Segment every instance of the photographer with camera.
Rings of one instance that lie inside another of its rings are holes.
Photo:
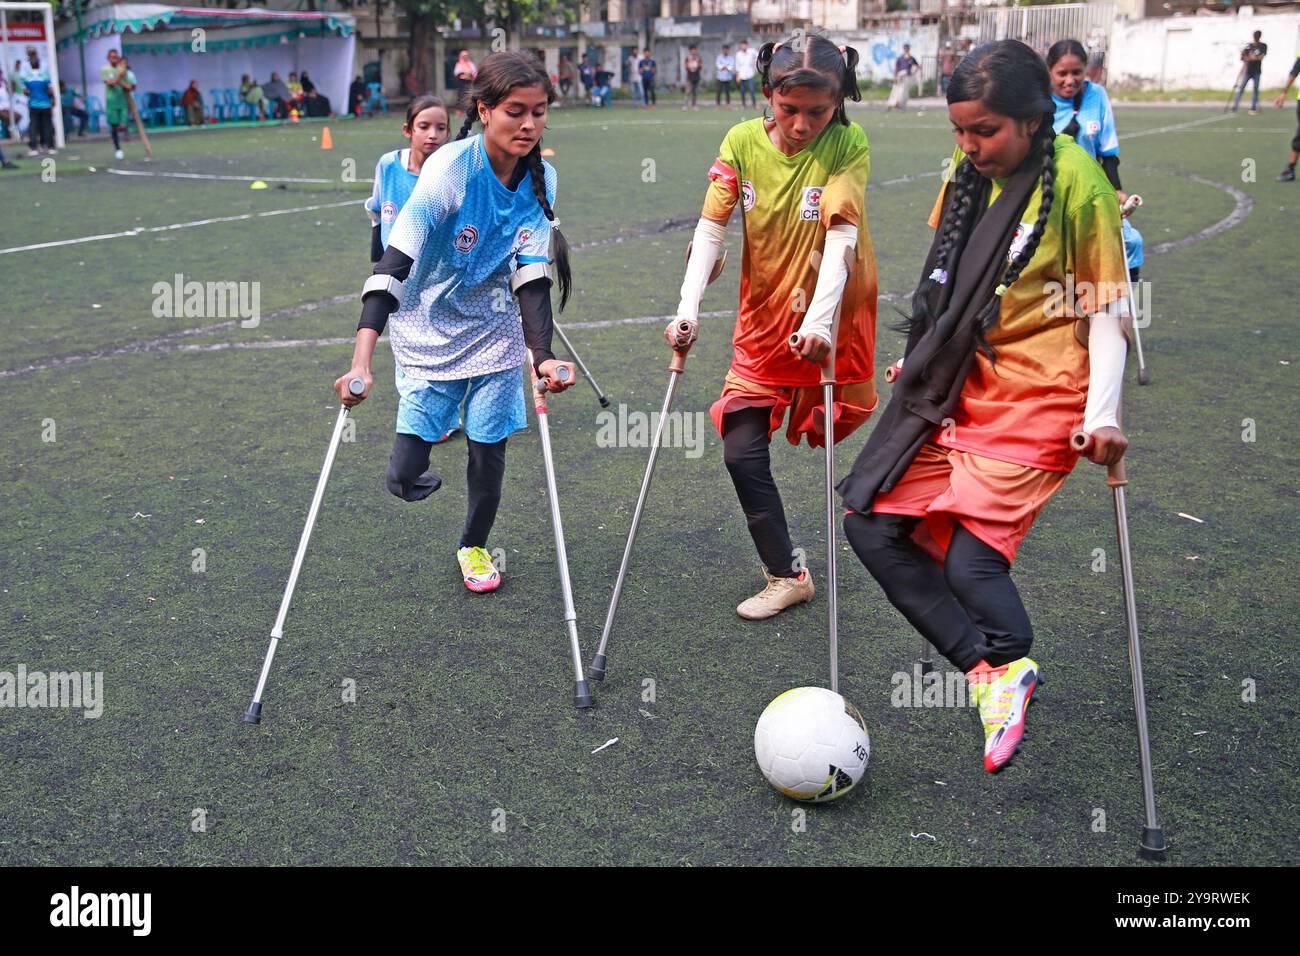
[[[1239,82],[1230,112],[1236,113],[1242,96],[1247,85],[1253,81],[1252,101],[1249,115],[1258,115],[1259,93],[1262,69],[1262,62],[1268,51],[1267,45],[1261,41],[1262,32],[1256,30],[1253,35],[1253,41],[1242,49],[1240,56],[1243,66],[1239,76]]]

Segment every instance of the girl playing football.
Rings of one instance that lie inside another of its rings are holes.
[[[771,473],[769,447],[772,436],[788,418],[786,436],[793,445],[806,435],[811,446],[823,445],[824,423],[813,414],[821,406],[820,369],[830,355],[833,317],[841,309],[836,349],[835,438],[840,441],[864,422],[876,406],[873,366],[877,281],[864,208],[870,152],[863,128],[847,119],[843,101],[860,99],[855,76],[857,52],[816,35],[762,46],[757,63],[770,114],[737,124],[727,134],[709,174],[710,183],[690,252],[677,316],[664,334],[679,349],[678,323],[689,323],[689,341],[697,335],[699,303],[725,236],[726,224],[736,206],[741,207],[744,242],[739,310],[733,337],[734,357],[711,416],[724,441],[724,456],[767,578],[766,588],[736,607],[744,619],[765,619],[814,595],[813,579],[792,545],[783,503]],[[800,346],[790,346],[791,334],[798,333]]]
[[[442,482],[428,467],[432,445],[457,423],[463,402],[468,452],[468,515],[456,552],[466,587],[477,592],[496,590],[502,579],[485,547],[501,497],[507,436],[526,426],[521,365],[528,358],[545,387],[560,392],[575,380],[573,364],[558,362],[550,351],[553,328],[550,299],[553,273],[558,278],[562,309],[569,295],[570,277],[567,242],[553,226],[556,170],[541,158],[541,136],[555,92],[543,66],[526,53],[500,52],[487,57],[470,87],[466,118],[456,142],[440,148],[425,162],[411,196],[394,221],[387,246],[365,287],[351,370],[333,384],[346,406],[363,401],[372,386],[371,359],[379,335],[388,324],[399,393],[395,441],[386,476],[388,490],[407,501],[418,501],[432,494]],[[347,384],[356,377],[365,383],[361,396],[350,395]],[[475,121],[483,124],[483,134],[468,136]],[[557,374],[567,368],[567,382]]]
[[[1117,418],[1125,355],[1126,275],[1116,191],[1097,162],[1072,137],[1055,134],[1049,73],[1036,52],[1018,41],[1004,40],[978,48],[955,69],[946,98],[958,152],[930,224],[937,229],[912,302],[907,351],[888,406],[840,489],[849,510],[843,525],[853,548],[893,604],[970,681],[985,729],[984,767],[994,772],[1011,760],[1023,735],[1025,710],[1038,682],[1038,665],[1028,657],[1033,637],[1030,621],[1009,573],[1018,547],[1045,503],[1059,489],[1078,460],[1069,438],[1080,423],[1093,439],[1088,459],[1105,465],[1118,461],[1128,445]],[[1067,302],[1059,293],[1064,287],[1078,290]]]

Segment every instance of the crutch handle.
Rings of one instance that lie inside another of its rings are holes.
[[[365,385],[363,380],[359,378],[354,378],[348,382],[348,390],[351,395],[361,395],[365,389]]]
[[[893,384],[897,379],[901,373],[904,359],[900,359],[887,367],[885,373],[885,379],[886,383]]]
[[[549,391],[549,377],[544,377],[538,378],[534,372],[533,379],[533,385],[536,390],[543,393]],[[567,382],[570,376],[567,368],[562,366],[555,371],[555,378],[562,383]]]
[[[1127,482],[1124,460],[1122,456],[1116,463],[1107,466],[1107,476],[1108,486],[1112,488],[1124,486]],[[1071,435],[1070,442],[1072,448],[1080,454],[1086,454],[1093,448],[1093,439],[1091,434],[1080,428],[1075,430]]]
[[[1138,208],[1143,205],[1143,200],[1141,196],[1137,194],[1130,194],[1121,208],[1121,214],[1126,217]]]

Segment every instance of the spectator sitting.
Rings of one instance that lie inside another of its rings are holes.
[[[86,136],[88,117],[84,101],[81,96],[76,90],[68,88],[65,82],[61,80],[60,85],[61,94],[60,98],[62,111],[65,117],[71,117],[77,120],[79,124],[77,136],[82,137]]]
[[[269,102],[271,115],[277,118],[288,118],[288,105],[291,98],[290,90],[280,78],[278,72],[272,72],[270,81],[263,88],[263,92]]]
[[[261,87],[254,79],[250,79],[249,74],[244,74],[241,79],[241,83],[239,93],[241,100],[255,107],[257,120],[266,120],[265,96]]]
[[[180,100],[180,105],[184,109],[188,126],[202,126],[205,121],[205,114],[202,96],[198,86],[197,80],[192,79]]]
[[[356,76],[350,86],[348,96],[348,112],[360,116],[368,99],[368,89],[361,76]]]
[[[291,99],[298,103],[303,97],[303,86],[298,80],[298,76],[296,72],[290,72],[287,84]]]
[[[322,94],[318,93],[314,84],[305,70],[301,75],[301,80],[304,96],[304,106],[306,114],[310,117],[327,117],[333,114],[329,99]]]
[[[592,106],[611,107],[611,89],[610,84],[614,73],[605,69],[595,70],[594,79],[594,86],[592,87],[593,101]]]

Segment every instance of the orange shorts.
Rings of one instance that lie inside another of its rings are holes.
[[[768,439],[778,431],[790,409],[787,437],[791,444],[798,445],[801,437],[806,434],[810,447],[823,447],[825,430],[822,387],[818,386],[803,387],[771,386],[752,382],[729,370],[725,378],[721,397],[711,406],[710,415],[719,435],[724,434],[723,419],[726,413],[742,408],[772,406]],[[877,407],[878,399],[873,379],[863,382],[834,386],[833,397],[835,443],[839,444],[865,422]]]
[[[1044,505],[1059,489],[1070,473],[1046,471],[926,443],[893,489],[875,496],[872,512],[923,517],[912,538],[938,562],[943,562],[957,522],[1013,563],[1020,544]]]

